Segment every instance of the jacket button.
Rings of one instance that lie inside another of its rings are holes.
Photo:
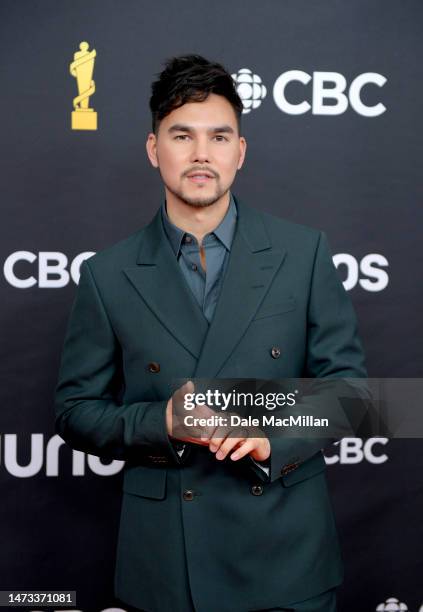
[[[255,484],[257,485],[252,485],[251,489],[251,493],[256,496],[264,494],[263,493],[263,486],[261,485],[259,485]]]
[[[150,362],[148,365],[149,372],[156,373],[160,371],[160,364],[157,362]]]
[[[271,348],[271,354],[274,359],[276,359],[280,357],[281,351],[279,347],[275,346]]]
[[[183,499],[186,501],[192,501],[194,498],[194,492],[191,490],[185,490],[183,493]]]

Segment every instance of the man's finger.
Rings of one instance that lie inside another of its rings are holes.
[[[246,444],[247,438],[233,437],[228,436],[225,440],[221,445],[219,449],[216,453],[216,458],[220,460],[224,459],[235,447],[242,445],[242,448]]]
[[[244,427],[237,427],[228,431],[226,428],[226,434],[223,436],[221,432],[218,428],[210,441],[210,450],[215,453],[221,446],[227,438],[245,439],[248,438],[248,428]]]
[[[255,443],[253,439],[247,439],[244,444],[233,453],[230,455],[230,459],[235,461],[240,459],[250,453],[255,447]]]
[[[220,448],[230,431],[227,427],[219,426],[215,428],[215,429],[209,441],[209,447],[212,452],[216,452]]]

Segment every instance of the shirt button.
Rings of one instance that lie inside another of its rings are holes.
[[[151,362],[148,364],[148,368],[150,372],[154,373],[158,373],[160,370],[160,364],[157,362]]]
[[[186,501],[192,501],[194,498],[194,492],[191,490],[185,490],[183,493],[183,499]]]
[[[193,271],[197,271],[197,266],[195,263],[191,265],[191,267]]]
[[[271,354],[274,359],[276,359],[280,357],[281,351],[279,347],[274,346],[274,347],[271,348]]]
[[[192,237],[187,235],[185,237],[185,243],[191,243],[192,241]]]
[[[252,485],[251,489],[251,493],[256,496],[262,495],[263,493],[263,486],[261,485],[255,484],[257,485]]]

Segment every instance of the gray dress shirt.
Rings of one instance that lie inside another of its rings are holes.
[[[202,241],[205,253],[206,265],[206,272],[202,267],[200,259],[200,246],[194,235],[184,231],[172,223],[167,215],[166,200],[162,206],[162,217],[165,231],[173,251],[186,281],[204,315],[210,323],[212,319],[219,296],[224,275],[228,262],[231,247],[236,225],[237,211],[235,202],[231,193],[228,210],[219,225],[211,232],[205,235]]]

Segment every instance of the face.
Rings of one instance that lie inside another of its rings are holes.
[[[203,207],[210,206],[224,197],[234,180],[237,170],[241,168],[244,161],[246,146],[245,138],[239,136],[235,112],[230,103],[220,95],[210,94],[205,101],[188,103],[174,110],[161,121],[157,135],[149,134],[146,145],[149,158],[153,166],[158,168],[165,187],[167,202],[170,198],[193,207]]]

